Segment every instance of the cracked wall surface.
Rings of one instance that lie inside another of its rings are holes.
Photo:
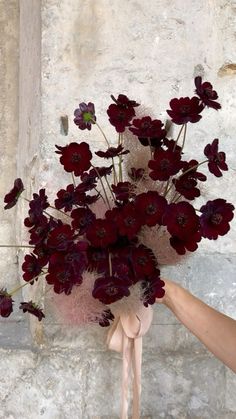
[[[197,74],[212,82],[219,95],[222,108],[219,112],[209,109],[199,124],[188,126],[188,155],[201,160],[204,145],[218,137],[227,155],[229,169],[220,180],[209,175],[209,185],[202,189],[204,198],[213,199],[219,195],[236,205],[235,170],[236,53],[235,48],[236,26],[236,5],[234,0],[172,0],[149,0],[148,5],[140,0],[82,0],[0,0],[0,119],[1,125],[0,182],[1,198],[8,190],[16,176],[23,177],[28,197],[40,188],[46,188],[49,198],[54,198],[54,192],[71,181],[58,164],[58,157],[54,152],[55,143],[62,146],[72,141],[88,140],[93,150],[99,149],[104,143],[99,132],[80,132],[73,124],[73,112],[80,102],[94,101],[100,125],[104,127],[111,142],[115,141],[113,128],[107,125],[106,109],[110,102],[110,94],[116,95],[123,93],[144,105],[144,112],[165,121],[169,100],[173,97],[192,95],[194,87],[193,79]],[[16,309],[13,316],[6,319],[0,318],[0,419],[114,419],[119,417],[121,370],[121,356],[107,350],[105,343],[107,331],[96,326],[81,329],[65,326],[52,314],[49,298],[41,281],[35,291],[24,289],[24,295],[16,297],[15,308],[21,299],[29,297],[37,299],[45,308],[46,318],[42,324],[25,316]],[[142,418],[207,419],[213,416],[217,419],[233,419],[236,415],[236,376],[210,354],[177,320],[165,307],[156,306],[152,326],[144,340],[142,383]],[[205,302],[236,319],[236,229],[234,220],[230,233],[216,241],[202,241],[197,252],[186,259],[182,265],[163,267],[162,274],[182,284]],[[27,213],[27,206],[22,202],[15,212],[1,212],[0,243],[26,243],[27,235],[23,228],[23,219]],[[19,283],[20,267],[24,253],[18,250],[0,248],[0,286],[14,287]],[[61,116],[69,116],[68,136],[62,129]]]

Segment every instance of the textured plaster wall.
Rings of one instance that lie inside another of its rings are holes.
[[[73,124],[73,111],[80,101],[95,101],[99,123],[105,127],[110,139],[115,141],[113,128],[107,127],[105,110],[110,102],[109,95],[122,92],[142,103],[153,116],[165,119],[169,98],[193,94],[193,77],[198,73],[215,85],[223,108],[219,113],[209,110],[200,123],[189,128],[188,147],[200,159],[205,142],[219,137],[227,154],[230,171],[220,180],[210,177],[211,188],[205,188],[204,193],[209,199],[220,195],[236,204],[235,170],[236,53],[235,49],[236,27],[236,3],[232,0],[155,0],[146,3],[140,0],[119,1],[105,0],[27,0],[13,1],[0,0],[1,62],[1,140],[4,136],[1,157],[1,196],[5,191],[5,185],[11,183],[16,173],[15,154],[18,142],[18,175],[24,176],[28,194],[44,186],[52,198],[54,191],[70,182],[70,176],[63,175],[54,152],[54,144],[64,145],[71,141],[88,139],[93,149],[97,149],[103,142],[99,133],[81,133]],[[18,419],[119,418],[120,356],[105,349],[106,332],[96,327],[85,330],[75,330],[63,326],[53,318],[43,294],[43,289],[39,286],[35,297],[45,304],[46,320],[42,325],[31,319],[30,323],[16,311],[14,317],[0,322],[0,364],[1,372],[0,393],[0,418]],[[144,340],[142,410],[143,418],[202,419],[206,418],[227,419],[236,417],[236,377],[209,353],[164,307],[158,306],[155,310],[153,325]],[[180,266],[163,268],[163,273],[181,283],[209,304],[236,318],[236,285],[235,278],[236,256],[236,230],[234,221],[231,233],[214,243],[202,242],[199,251],[190,257]],[[15,253],[1,249],[1,283],[16,283],[17,277]],[[14,216],[3,213],[0,232],[1,242],[23,242],[26,238],[19,226],[14,234]],[[69,136],[63,135],[60,119],[64,114],[69,116]],[[19,98],[19,140],[17,103],[18,91],[18,46],[20,50]],[[26,214],[27,208],[23,206],[18,209],[18,215]],[[24,256],[18,252],[19,261]]]

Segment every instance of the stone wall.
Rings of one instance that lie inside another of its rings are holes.
[[[100,125],[105,127],[109,138],[113,138],[114,130],[107,126],[106,110],[112,94],[124,93],[142,103],[151,115],[164,119],[170,98],[191,95],[193,90],[193,77],[198,74],[211,81],[218,91],[223,109],[219,112],[209,110],[198,125],[189,127],[188,148],[198,159],[202,154],[203,144],[219,137],[227,154],[230,171],[225,173],[221,181],[211,176],[209,186],[203,192],[210,199],[219,195],[236,204],[235,175],[235,160],[236,54],[235,50],[236,4],[234,0],[150,0],[147,4],[140,0],[19,0],[0,0],[0,81],[1,85],[0,94],[2,152],[0,157],[1,171],[1,197],[6,192],[16,176],[23,176],[28,195],[44,186],[51,198],[58,187],[58,178],[62,187],[68,183],[68,176],[62,177],[54,150],[54,144],[64,145],[74,140],[88,140],[94,150],[101,146],[103,140],[99,133],[80,132],[73,124],[73,111],[81,101],[95,101]],[[0,392],[1,398],[0,419],[57,419],[76,418],[80,419],[119,418],[120,373],[121,361],[119,354],[107,351],[105,345],[106,331],[93,326],[85,330],[66,327],[53,317],[48,305],[48,295],[40,284],[34,297],[45,306],[47,318],[43,324],[28,318],[17,311],[8,320],[0,319],[0,357],[1,373]],[[156,306],[153,326],[144,340],[142,410],[142,418],[206,419],[213,416],[217,419],[236,418],[236,377],[217,360],[162,306]],[[236,288],[235,276],[236,256],[236,230],[234,221],[231,232],[214,243],[207,241],[202,242],[197,252],[186,259],[182,265],[163,268],[163,274],[181,283],[210,305],[235,318]],[[1,284],[13,288],[19,279],[17,263],[21,264],[23,252],[0,248]],[[15,226],[14,212],[2,212],[0,231],[0,243],[25,243],[26,235],[20,225]],[[65,114],[69,119],[69,134],[65,137],[60,120]],[[17,209],[18,220],[27,214],[27,207],[23,204]]]

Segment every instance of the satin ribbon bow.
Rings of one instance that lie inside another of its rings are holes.
[[[152,308],[149,306],[147,307],[141,306],[136,312],[128,314],[122,314],[116,318],[111,328],[108,333],[107,340],[108,348],[116,351],[122,353],[123,358],[122,379],[122,391],[121,414],[121,419],[128,419],[128,399],[129,381],[131,370],[133,368],[133,408],[132,419],[140,419],[140,406],[141,384],[142,345],[142,336],[144,336],[148,330],[152,322],[153,314]]]

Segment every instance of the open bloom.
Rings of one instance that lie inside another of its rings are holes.
[[[164,124],[159,120],[152,120],[151,117],[147,116],[140,119],[135,119],[132,121],[132,125],[133,126],[128,129],[136,136],[137,136],[142,145],[146,146],[150,145],[154,147],[156,147],[160,146],[163,139],[165,138],[166,134],[166,130],[163,128]]]
[[[221,108],[221,105],[217,102],[215,101],[218,99],[218,95],[216,91],[214,89],[213,91],[213,86],[208,82],[203,82],[202,84],[202,77],[198,76],[195,79],[196,93],[200,98],[203,104],[209,107],[213,108],[217,110]]]
[[[116,100],[114,97],[115,96],[111,96],[115,103],[110,105],[107,111],[109,118],[110,123],[115,127],[116,131],[120,133],[124,132],[126,127],[130,125],[130,122],[135,115],[135,112],[134,107],[139,106],[136,102],[128,99],[127,96],[120,94]]]
[[[228,167],[225,160],[226,157],[224,152],[219,152],[218,149],[218,145],[219,141],[218,139],[214,139],[212,143],[213,144],[207,144],[207,145],[204,150],[204,153],[209,160],[208,165],[209,171],[217,177],[221,177],[222,176],[222,172],[220,171],[227,171]]]
[[[74,122],[78,127],[79,129],[84,130],[86,129],[91,130],[91,124],[94,124],[96,120],[94,104],[90,102],[86,105],[86,103],[81,103],[79,104],[79,108],[74,111]]]
[[[149,160],[148,166],[151,170],[149,176],[154,180],[158,180],[163,181],[167,180],[172,176],[179,172],[182,166],[181,161],[181,154],[177,151],[161,150],[157,149],[154,154],[154,160]]]
[[[105,277],[101,277],[97,278],[94,284],[94,288],[92,293],[93,297],[99,299],[102,303],[106,304],[110,304],[114,302],[119,300],[125,296],[128,297],[130,293],[129,289],[125,280],[124,279],[113,276],[103,276]]]
[[[14,182],[14,186],[9,193],[5,195],[4,200],[4,201],[6,204],[4,207],[4,209],[9,209],[16,205],[17,202],[21,194],[24,190],[24,188],[22,180],[19,178],[17,178]]]
[[[91,165],[92,154],[89,147],[88,143],[83,142],[79,144],[74,142],[73,142],[68,145],[64,147],[60,146],[55,147],[59,150],[55,153],[61,154],[60,161],[63,166],[65,171],[70,172],[74,172],[75,176],[79,176],[85,171],[89,169]]]
[[[201,232],[202,236],[207,238],[211,240],[212,239],[216,240],[219,235],[222,236],[228,232],[230,228],[229,222],[233,219],[234,214],[233,213],[234,207],[232,204],[228,203],[223,199],[214,199],[216,200],[209,201],[199,209],[203,213],[200,217]]]
[[[163,224],[167,225],[167,229],[172,236],[176,236],[182,240],[186,240],[187,239],[198,231],[199,227],[199,218],[196,213],[193,207],[190,203],[186,202],[180,202],[175,204],[171,203],[167,208],[163,217]]]
[[[162,225],[162,218],[164,213],[167,206],[167,200],[156,191],[149,191],[143,193],[136,196],[135,201],[135,205],[143,220],[143,223],[149,226],[153,226],[157,224]]]
[[[187,97],[182,97],[179,99],[175,98],[170,101],[170,104],[171,110],[167,110],[167,112],[171,118],[174,123],[179,125],[188,123],[189,122],[195,123],[199,121],[201,119],[201,115],[200,114],[204,108],[204,107],[200,101],[200,99],[195,96],[191,98]]]
[[[88,228],[86,232],[86,236],[87,238],[90,242],[92,246],[97,247],[105,247],[115,242],[117,237],[117,229],[115,223],[110,220],[100,219],[96,219]]]

